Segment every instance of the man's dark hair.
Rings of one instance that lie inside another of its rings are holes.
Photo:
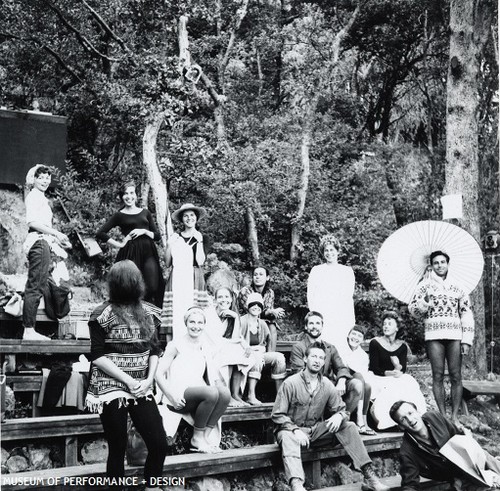
[[[417,409],[416,405],[412,402],[409,401],[399,400],[392,405],[389,412],[390,417],[397,423],[399,424],[400,421],[398,417],[397,418],[397,413],[402,405],[404,404],[408,404],[412,406],[416,411]]]
[[[309,311],[306,315],[304,319],[304,325],[306,326],[310,318],[316,316],[320,318],[321,318],[322,322],[324,321],[323,315],[319,312],[315,311]]]
[[[442,251],[438,250],[437,251],[433,251],[430,255],[430,263],[432,266],[433,259],[438,256],[444,256],[448,264],[450,262],[450,258],[449,255]]]
[[[307,347],[305,353],[305,357],[308,357],[312,349],[318,349],[322,350],[325,354],[326,356],[326,350],[324,344],[321,342],[313,342]]]

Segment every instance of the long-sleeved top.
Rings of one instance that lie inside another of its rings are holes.
[[[306,378],[303,371],[289,377],[284,381],[277,394],[271,417],[275,427],[275,433],[285,430],[292,431],[299,428],[310,428],[334,414],[341,414],[345,420],[349,420],[349,413],[345,411],[345,405],[339,393],[331,381],[319,374],[319,380],[317,386],[312,394],[308,391]]]
[[[153,241],[159,241],[161,237],[150,211],[146,209],[142,209],[138,214],[127,214],[120,211],[114,214],[106,223],[101,226],[96,235],[98,239],[107,242],[110,238],[108,232],[118,226],[124,237],[128,235],[135,228],[145,229],[154,233]]]
[[[347,379],[353,378],[349,369],[344,363],[337,349],[330,343],[323,341],[325,348],[326,355],[325,360],[325,364],[323,368],[323,374],[335,383],[338,379],[343,377]],[[300,371],[304,368],[304,359],[306,351],[309,345],[312,344],[306,333],[303,333],[299,339],[293,345],[290,357],[291,372],[296,373]]]
[[[446,444],[449,439],[455,435],[461,433],[455,425],[437,411],[429,411],[422,415],[422,418],[429,431],[433,446],[429,447],[417,441],[413,435],[407,431],[405,432],[400,450],[400,470],[402,491],[413,491],[419,489],[420,476],[440,481],[446,479],[451,480],[459,474],[458,468],[439,453],[439,449]]]
[[[254,346],[259,345],[265,347],[268,352],[269,346],[270,336],[270,332],[266,322],[260,319],[258,321],[258,329],[256,334],[254,335],[250,332],[249,325],[250,314],[244,314],[240,319],[240,327],[241,337],[245,340],[248,345]]]
[[[407,367],[408,346],[404,341],[395,351],[389,351],[375,338],[370,341],[369,348],[369,370],[373,372],[376,375],[381,376],[385,376],[385,371],[391,371],[395,369],[394,365],[391,360],[392,355],[397,357],[402,367],[401,371],[405,374]]]
[[[408,306],[411,315],[415,317],[424,317],[425,333],[425,341],[443,339],[459,340],[465,344],[471,345],[474,337],[474,320],[468,295],[456,284],[448,278],[443,279],[431,271],[429,278],[420,282]],[[428,296],[428,303],[424,300]]]

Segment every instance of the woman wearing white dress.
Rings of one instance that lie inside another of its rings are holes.
[[[324,324],[322,339],[332,344],[340,351],[345,351],[347,335],[355,323],[354,305],[353,298],[355,280],[352,268],[338,263],[338,257],[340,250],[340,243],[332,234],[323,237],[320,241],[320,251],[326,262],[313,267],[309,275],[307,287],[308,310],[320,312],[323,316]]]
[[[181,418],[187,416],[192,423],[194,428],[191,443],[191,450],[203,453],[216,453],[221,451],[218,444],[220,440],[220,431],[214,431],[219,426],[221,417],[225,411],[230,401],[230,390],[222,386],[219,368],[214,360],[215,354],[212,343],[204,336],[206,324],[206,318],[203,310],[197,307],[193,307],[186,312],[184,318],[187,333],[168,343],[164,354],[160,360],[155,379],[160,389],[166,397],[168,411],[162,411],[165,429],[168,436],[172,436]],[[217,434],[216,439],[212,438]]]
[[[172,234],[167,243],[166,254],[166,261],[167,267],[172,266],[171,273],[166,285],[163,304],[161,336],[170,335],[175,339],[187,333],[183,320],[185,311],[192,306],[204,308],[208,307],[208,297],[205,284],[203,266],[206,257],[205,253],[203,236],[196,228],[199,219],[206,215],[206,211],[202,208],[189,203],[183,205],[172,214],[172,219],[179,222],[182,228],[181,232]]]

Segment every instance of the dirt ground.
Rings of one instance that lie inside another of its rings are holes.
[[[469,412],[469,416],[461,415],[459,420],[463,425],[471,430],[475,438],[481,445],[486,450],[495,456],[500,456],[500,397],[497,402],[494,396],[480,395],[467,402]],[[429,409],[437,409],[432,392],[432,380],[429,362],[425,360],[418,364],[418,369],[409,368],[409,372],[417,379],[424,394]],[[486,377],[481,377],[473,370],[464,368],[463,373],[463,380],[482,380]],[[446,403],[448,409],[450,406],[449,396],[450,390],[449,382],[445,380],[447,397]],[[496,380],[500,379],[496,374]]]

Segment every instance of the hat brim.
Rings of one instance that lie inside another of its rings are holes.
[[[172,220],[181,222],[183,213],[187,211],[193,211],[197,214],[198,220],[206,216],[207,214],[206,210],[204,208],[193,205],[182,205],[181,208],[180,208],[172,213]]]

